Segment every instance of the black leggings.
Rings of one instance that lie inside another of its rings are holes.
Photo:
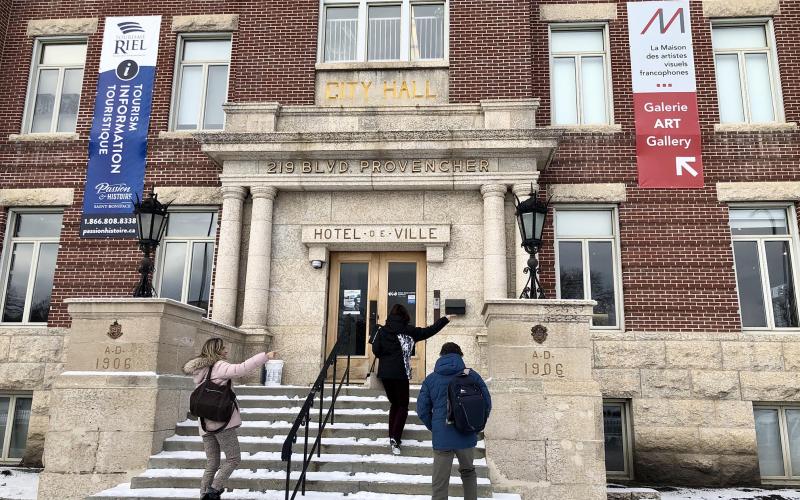
[[[389,425],[389,438],[395,439],[399,445],[402,439],[403,430],[407,419],[409,403],[409,379],[382,379],[386,394],[390,402]]]

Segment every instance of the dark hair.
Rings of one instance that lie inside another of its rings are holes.
[[[402,320],[406,323],[410,323],[410,316],[407,309],[403,305],[399,304],[395,304],[390,311],[390,316],[400,316]]]
[[[459,345],[453,342],[447,342],[442,345],[440,352],[440,357],[448,354],[457,354],[462,357],[464,355]]]

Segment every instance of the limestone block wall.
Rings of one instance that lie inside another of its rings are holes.
[[[444,263],[427,263],[427,295],[428,323],[432,322],[433,289],[441,289],[441,298],[464,298],[467,303],[467,316],[458,319],[443,332],[428,342],[427,369],[432,370],[442,343],[448,341],[459,342],[468,362],[477,368],[485,365],[480,353],[479,340],[485,336],[485,327],[480,313],[483,302],[483,200],[478,191],[389,191],[378,194],[374,192],[344,192],[310,193],[279,191],[275,200],[274,209],[269,305],[267,328],[273,336],[273,347],[286,362],[284,366],[284,384],[309,384],[318,373],[324,345],[327,308],[328,264],[318,270],[311,267],[308,260],[308,250],[301,241],[302,224],[418,223],[451,225],[451,244],[444,249]],[[364,247],[362,251],[373,251],[379,248]]]
[[[631,400],[635,480],[668,483],[716,485],[760,483],[753,406],[753,402],[782,402],[800,400],[800,346],[793,335],[776,333],[722,333],[632,332],[613,334],[594,332],[593,374],[600,383],[604,397],[626,398]]]
[[[26,452],[22,463],[26,465],[41,466],[45,436],[48,428],[51,387],[56,376],[61,372],[65,358],[66,338],[66,328],[30,328],[5,327],[0,329],[0,391],[29,392],[33,395]]]

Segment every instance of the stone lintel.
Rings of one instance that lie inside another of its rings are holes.
[[[7,139],[12,142],[60,142],[75,141],[80,139],[79,134],[75,133],[66,133],[63,132],[59,133],[37,133],[15,134],[10,134]]]
[[[786,182],[723,182],[717,183],[717,196],[719,201],[724,202],[751,201],[795,201],[800,200],[800,182],[784,181]]]
[[[736,123],[714,124],[714,131],[718,133],[736,132],[741,133],[764,133],[787,132],[795,132],[798,128],[797,122],[773,122],[771,123]]]
[[[52,19],[32,20],[28,21],[27,32],[27,37],[52,36],[83,35],[94,34],[97,30],[98,18],[72,18],[70,19]]]
[[[71,188],[38,188],[36,189],[0,189],[0,206],[11,207],[66,206],[71,206],[73,203],[74,190]]]
[[[564,4],[540,5],[540,20],[548,22],[565,22],[588,21],[605,21],[617,19],[617,3],[592,3],[590,4]]]
[[[725,0],[703,0],[703,15],[710,18],[766,16],[774,16],[780,14],[780,5],[779,0],[739,0],[735,1]]]
[[[163,203],[170,202],[173,206],[182,205],[222,205],[222,195],[220,187],[195,187],[173,186],[162,186],[155,188],[155,192]]]
[[[548,194],[551,198],[551,203],[597,203],[601,202],[610,203],[620,203],[626,201],[626,187],[624,183],[599,183],[597,184],[553,184],[548,187]]]
[[[236,31],[238,28],[238,14],[212,14],[210,15],[197,15],[175,16],[172,19],[172,32],[202,32],[225,31]]]

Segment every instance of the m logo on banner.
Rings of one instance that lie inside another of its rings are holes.
[[[683,8],[679,8],[670,20],[664,25],[664,9],[659,8],[642,31],[640,34],[642,35],[646,34],[656,19],[659,19],[660,31],[663,34],[667,32],[676,19],[680,19],[680,33],[686,33],[685,27],[684,12]]]

